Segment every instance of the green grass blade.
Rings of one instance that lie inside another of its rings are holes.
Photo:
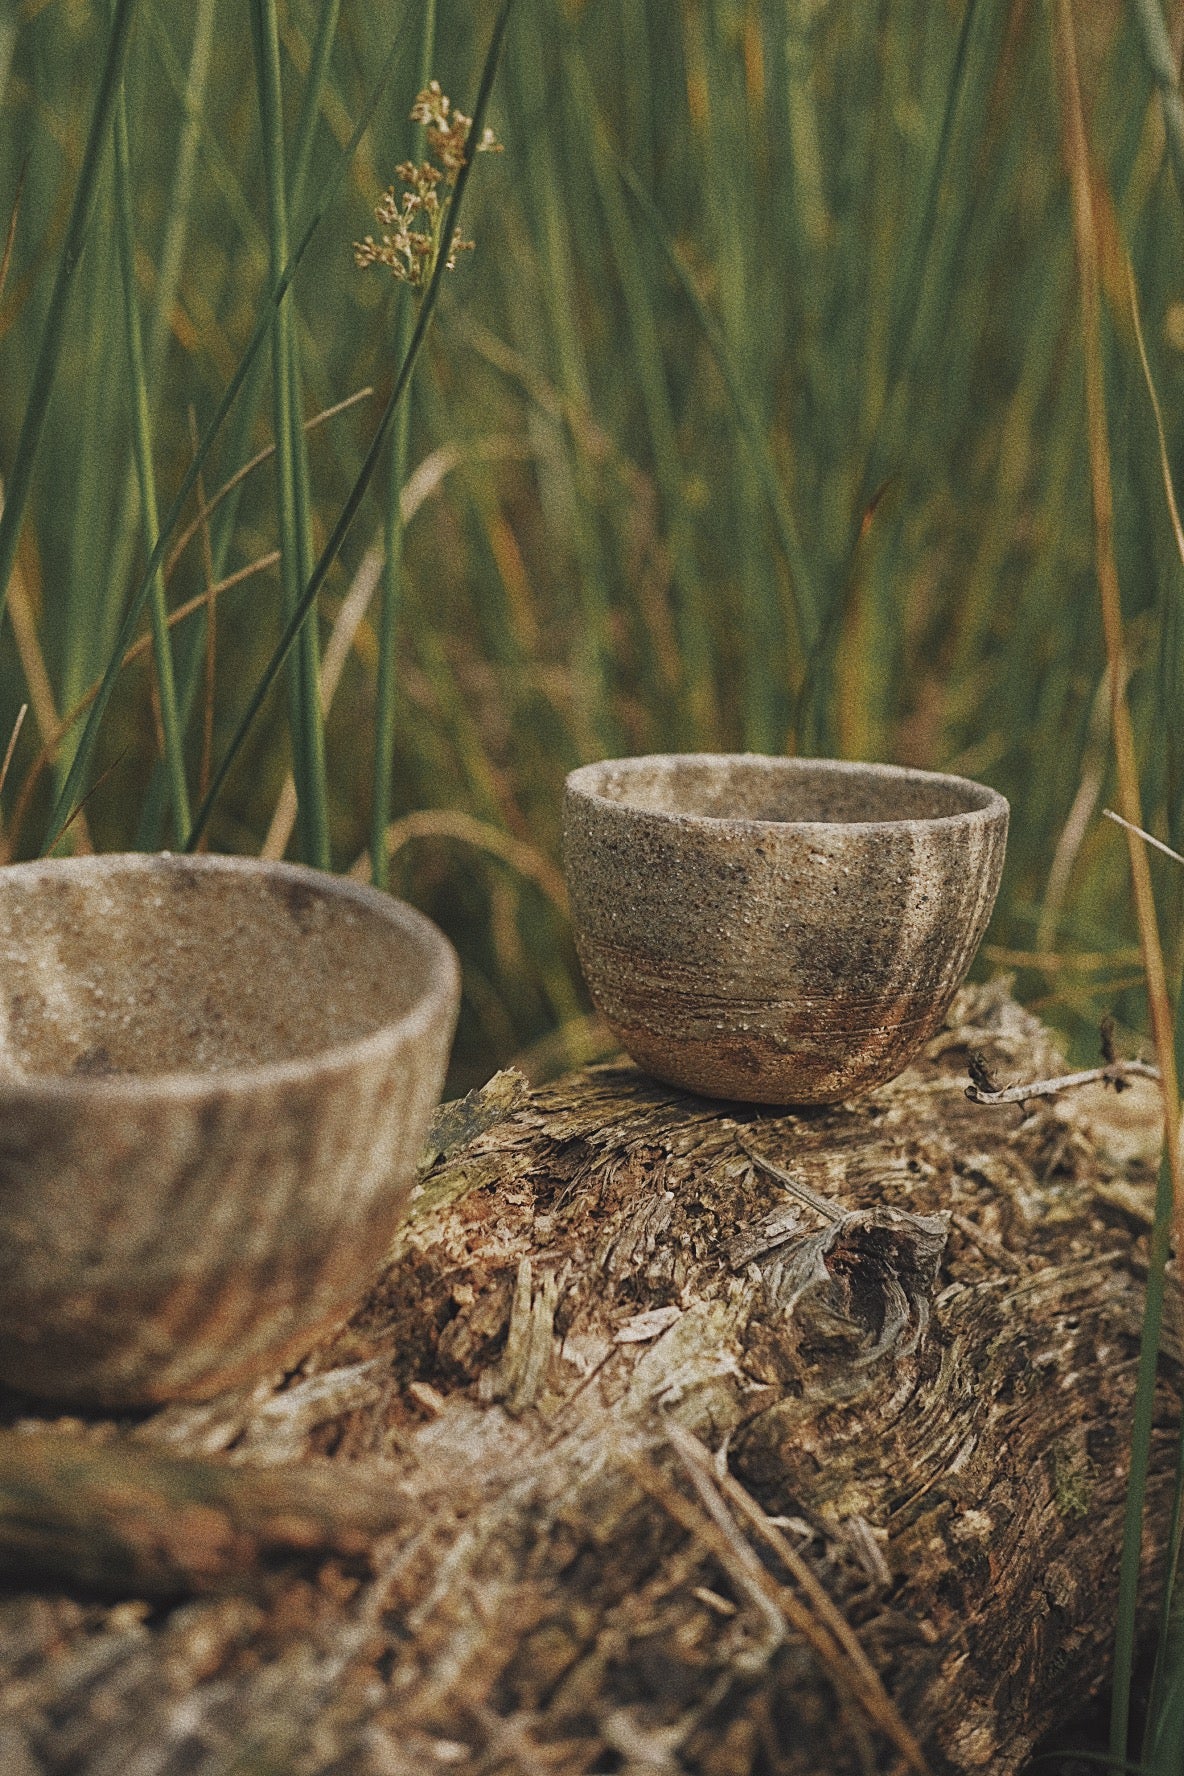
[[[1130,0],[1130,6],[1136,22],[1147,66],[1160,96],[1168,151],[1177,188],[1184,200],[1184,101],[1180,93],[1177,61],[1158,0]]]
[[[403,527],[399,509],[401,488],[405,479],[409,454],[410,400],[404,400],[396,419],[392,443],[391,464],[384,529],[384,553],[379,624],[375,717],[375,740],[370,839],[371,872],[374,885],[385,890],[389,888],[390,868],[386,834],[393,810],[395,735],[398,709],[397,648],[403,566]],[[405,356],[410,340],[411,317],[414,312],[408,296],[400,303],[400,324],[395,335],[398,356]]]
[[[32,378],[29,396],[9,476],[4,506],[0,516],[0,616],[3,615],[21,527],[33,479],[34,466],[59,361],[72,283],[84,246],[120,83],[137,0],[117,0],[90,128]]]
[[[146,356],[146,379],[151,400],[161,383],[170,335],[170,326],[179,284],[195,192],[197,153],[203,125],[203,106],[213,47],[216,0],[198,0],[189,65],[183,88],[184,121],[172,181],[165,208],[166,226],[160,254]],[[126,584],[134,550],[136,515],[137,478],[134,464],[129,464],[111,548],[109,584],[120,589]],[[156,15],[149,14],[153,35],[158,43],[165,34]]]
[[[289,180],[290,214],[296,214],[302,207],[314,143],[321,96],[339,14],[339,0],[331,0],[321,10],[296,132],[292,174]],[[226,447],[227,461],[240,464],[250,453],[250,443],[262,387],[263,360],[258,358],[236,409]],[[180,701],[183,725],[187,728],[205,672],[204,621],[195,626],[182,654]],[[215,583],[223,577],[236,529],[243,488],[239,485],[218,510],[211,533],[211,577]],[[136,845],[152,849],[158,844],[164,791],[163,775],[156,770],[144,802]],[[198,87],[195,75],[204,11],[211,12],[217,0],[202,0],[203,11],[197,23],[186,95],[186,118],[194,126],[203,121],[197,114],[204,85]],[[161,288],[165,290],[169,246],[175,234],[171,223],[161,266]],[[183,150],[178,159],[178,172],[174,182],[174,194],[182,184]],[[158,305],[156,320],[167,318]],[[154,375],[150,358],[150,378]]]
[[[1144,1505],[1149,1468],[1156,1381],[1164,1305],[1166,1264],[1169,1255],[1173,1205],[1171,1172],[1166,1154],[1161,1160],[1148,1260],[1148,1271],[1131,1440],[1131,1457],[1126,1496],[1120,1564],[1109,1741],[1111,1758],[1122,1761],[1128,1755],[1131,1693],[1136,1643],[1137,1607],[1143,1533]]]
[[[326,0],[320,10],[309,70],[302,97],[300,113],[295,132],[295,148],[289,182],[290,205],[293,213],[300,208],[309,171],[321,98],[336,32],[341,0]]]
[[[128,379],[112,170],[103,166],[75,308],[63,350],[63,366],[72,343],[85,355],[88,399],[79,405],[63,455],[69,464],[71,495],[64,526],[68,547],[53,670],[60,696],[69,707],[104,664],[121,611],[119,590],[106,574],[111,544],[109,500],[113,462],[134,481],[135,466],[114,416],[122,414]],[[62,476],[62,456],[53,462],[53,411],[48,418],[45,456],[39,458],[38,483]],[[30,496],[30,508],[36,506],[36,488]],[[55,397],[52,406],[61,409],[65,404]]]
[[[67,776],[57,797],[41,849],[48,852],[59,837],[82,792],[97,735],[123,662],[123,657],[134,640],[139,619],[150,592],[152,577],[162,563],[170,540],[199,477],[214,442],[243,385],[261,347],[271,329],[273,311],[283,299],[368,126],[396,63],[402,47],[397,34],[380,74],[336,165],[323,183],[306,224],[279,280],[262,306],[251,337],[201,439],[162,524],[160,537],[151,555],[140,584],[130,602]]]
[[[618,678],[614,588],[610,555],[599,513],[599,478],[590,456],[567,427],[555,433],[557,460],[554,479],[563,492],[565,546],[570,548],[578,592],[572,651],[572,726],[580,756],[614,756],[624,744],[614,698]],[[555,359],[557,385],[563,400],[588,413],[592,403],[587,346],[579,320],[581,279],[580,238],[585,212],[563,176],[564,154],[541,128],[527,128],[520,146],[522,187],[530,193],[529,216],[522,219],[537,280],[550,291],[550,315],[535,314],[529,304],[515,303],[512,325],[519,353]],[[548,21],[522,31],[517,55],[507,73],[515,76],[507,106],[514,115],[541,119],[549,111],[559,79],[548,46]]]
[[[694,551],[683,489],[684,477],[653,300],[621,189],[618,162],[597,104],[587,66],[569,30],[562,55],[563,66],[589,148],[590,169],[605,218],[609,246],[620,279],[640,393],[653,450],[655,473],[672,555],[677,600],[683,693],[682,743],[703,744],[717,733],[718,715],[714,696],[711,640],[707,620],[706,592]],[[564,22],[559,7],[551,8],[557,24]]]
[[[0,21],[0,104],[4,99],[17,35],[18,25],[15,14],[11,14]]]
[[[675,244],[669,228],[647,189],[630,166],[619,164],[620,176],[646,219],[652,237],[683,290],[724,381],[737,420],[762,487],[789,572],[797,629],[799,659],[804,661],[813,649],[820,628],[821,606],[810,567],[766,437],[728,343],[700,293]]]
[[[956,119],[969,66],[969,49],[979,0],[967,0],[954,56],[938,140],[920,216],[893,305],[892,341],[889,351],[886,380],[888,390],[886,404],[890,404],[892,386],[907,371],[920,345],[919,328],[922,316],[920,299],[929,255],[935,234],[939,204]]]
[[[214,44],[217,0],[198,0],[184,99],[185,114],[172,182],[167,199],[167,223],[159,261],[157,290],[148,345],[147,364],[150,387],[155,387],[162,373],[170,334],[170,315],[180,281],[196,185],[197,156],[202,135],[203,109]]]
[[[1184,1639],[1181,1635],[1181,1623],[1176,1620],[1170,1662],[1162,1692],[1157,1702],[1151,1747],[1144,1762],[1151,1776],[1180,1776],[1184,1769]]]
[[[1169,1699],[1177,1685],[1184,1682],[1184,1667],[1175,1656],[1180,1649],[1174,1646],[1172,1633],[1182,1529],[1184,1525],[1184,1425],[1177,1445],[1177,1460],[1166,1546],[1165,1577],[1163,1595],[1160,1607],[1156,1649],[1148,1698],[1143,1743],[1144,1760],[1153,1757],[1157,1740],[1162,1739],[1165,1711],[1170,1705]]]
[[[248,192],[254,184],[235,163],[228,145],[218,130],[206,128],[201,135],[202,168],[204,180],[222,196],[228,219],[233,222],[241,239],[263,255],[265,237]],[[183,113],[189,110],[192,68],[188,74],[159,8],[151,7],[144,16],[144,29],[160,62],[166,82]]]
[[[873,407],[867,453],[853,505],[847,517],[848,537],[840,582],[807,663],[806,724],[815,731],[824,726],[840,634],[856,588],[857,554],[866,519],[881,495],[885,482],[899,467],[908,420],[908,385],[932,328],[931,292],[928,286],[938,228],[940,201],[949,170],[955,127],[969,83],[975,28],[980,19],[979,0],[967,0],[948,78],[940,127],[921,205],[903,256],[903,270],[892,287],[891,317],[878,406]]]
[[[409,394],[400,408],[394,428],[384,524],[384,559],[379,624],[374,763],[371,809],[370,853],[373,884],[383,889],[389,888],[390,864],[386,835],[393,809],[395,735],[397,715],[397,644],[403,570],[403,533],[401,495],[408,468],[411,404]],[[436,0],[425,0],[421,28],[418,91],[428,86],[435,52]],[[402,361],[410,347],[415,311],[409,292],[403,292],[399,302],[395,347],[396,360]],[[422,125],[417,125],[412,159],[422,159],[426,134]]]
[[[273,424],[276,446],[276,488],[284,616],[291,617],[311,570],[311,532],[307,461],[300,412],[298,359],[290,295],[274,310],[272,337],[273,391]],[[320,691],[315,602],[297,638],[296,659],[289,686],[289,721],[303,860],[321,868],[329,868],[328,803]],[[267,199],[269,257],[272,281],[277,283],[288,257],[288,221],[278,27],[274,0],[252,0],[251,10]]]
[[[114,132],[115,192],[133,420],[134,451],[147,553],[154,552],[159,533],[149,398],[135,278],[135,238],[132,208],[128,133],[125,92],[121,86],[116,106]],[[179,843],[188,829],[190,817],[182,730],[179,720],[163,570],[158,566],[152,580],[150,604],[159,701],[176,836]]]
[[[296,700],[305,774],[305,802],[300,817],[304,861],[327,871],[331,866],[326,746],[320,690],[320,645],[315,601],[297,638]],[[298,339],[290,316],[286,341],[287,407],[293,472],[295,567],[291,588],[296,595],[309,578],[314,558],[311,493],[307,443],[304,429]]]
[[[198,810],[185,849],[196,848],[229,771],[332,566],[366,494],[434,313],[447,264],[448,252],[442,251],[420,306],[408,349],[360,470],[327,543],[269,661],[254,690],[238,726],[214,774],[209,790]],[[515,0],[505,0],[488,50],[472,118],[471,142],[480,140],[505,33]],[[458,175],[441,231],[441,241],[448,242],[457,226],[476,154],[470,154]]]

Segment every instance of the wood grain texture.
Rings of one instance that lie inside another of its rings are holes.
[[[996,988],[963,993],[917,1067],[859,1103],[783,1116],[683,1097],[622,1066],[593,1069],[533,1093],[507,1075],[441,1123],[388,1269],[346,1329],[294,1374],[199,1406],[172,1406],[135,1425],[19,1422],[20,1436],[66,1432],[111,1459],[186,1457],[233,1477],[241,1522],[281,1470],[294,1488],[341,1473],[343,1522],[352,1484],[386,1486],[390,1525],[361,1560],[344,1553],[243,1575],[242,1591],[166,1607],[14,1587],[0,1603],[0,1757],[17,1776],[253,1772],[403,1776],[428,1770],[799,1776],[908,1768],[914,1742],[933,1772],[1018,1771],[1036,1738],[1102,1682],[1108,1656],[1155,1136],[1153,1086],[1001,1109],[965,1100],[967,1053],[981,1049],[999,1078],[1051,1073],[1060,1065],[1043,1031]],[[1173,1330],[1159,1405],[1147,1552],[1162,1533],[1177,1412],[1179,1331]]]

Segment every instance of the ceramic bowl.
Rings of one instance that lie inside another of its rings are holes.
[[[424,916],[372,889],[301,867],[231,858],[132,855],[28,863],[0,870],[0,1381],[35,1395],[110,1409],[206,1395],[296,1360],[358,1300],[399,1223],[446,1066],[459,1000],[459,969],[450,944]]]
[[[632,1058],[660,1080],[716,1097],[783,1104],[836,1102],[892,1078],[935,1030],[975,954],[993,908],[1005,851],[1009,807],[999,793],[962,778],[878,765],[743,755],[661,755],[590,764],[567,777],[565,799],[565,865],[578,952],[594,1003]]]

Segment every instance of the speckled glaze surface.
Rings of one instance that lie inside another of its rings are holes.
[[[587,765],[566,778],[564,820],[565,865],[578,953],[596,1006],[634,1060],[659,1079],[706,1095],[769,1103],[823,1103],[841,1100],[892,1078],[938,1025],[982,938],[996,898],[1006,844],[1009,805],[995,791],[965,779],[886,766],[744,755],[659,755]]]
[[[109,1408],[206,1395],[295,1359],[359,1297],[399,1223],[445,1069],[459,1002],[459,969],[450,944],[422,914],[370,888],[296,866],[229,857],[102,856],[20,865],[0,870],[0,1381],[35,1395]]]

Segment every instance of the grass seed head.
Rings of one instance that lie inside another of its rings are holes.
[[[435,79],[418,94],[410,113],[411,121],[424,127],[428,158],[421,161],[405,160],[394,169],[401,191],[390,185],[376,207],[375,216],[384,231],[377,240],[371,234],[354,244],[355,263],[360,268],[383,264],[396,279],[420,290],[431,280],[441,249],[443,219],[459,172],[466,162],[472,119],[454,107]],[[475,244],[454,231],[447,247],[446,269],[454,270],[459,252],[472,250]],[[485,128],[476,152],[501,152],[501,147],[491,129]]]

